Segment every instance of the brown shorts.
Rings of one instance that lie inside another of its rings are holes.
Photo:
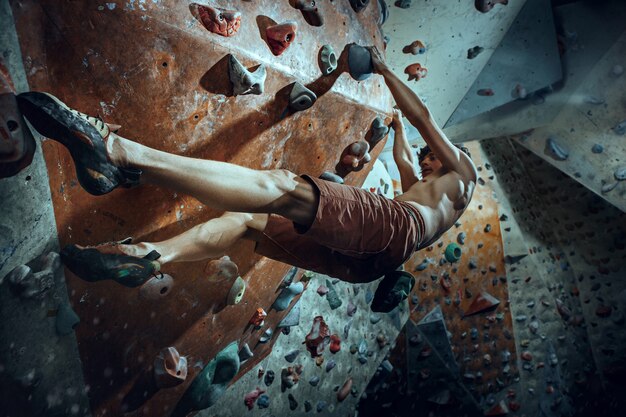
[[[310,182],[319,193],[319,204],[315,218],[310,228],[295,227],[292,221],[277,215],[270,215],[269,219],[261,240],[256,245],[255,252],[275,260],[351,282],[368,282],[376,279],[388,272],[396,269],[406,261],[418,247],[423,236],[424,224],[421,214],[408,203],[389,199],[359,188],[335,183],[303,175],[302,178]]]

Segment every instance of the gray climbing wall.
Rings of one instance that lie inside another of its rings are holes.
[[[90,414],[74,332],[60,335],[56,329],[56,319],[61,307],[67,305],[67,292],[63,270],[57,267],[39,281],[32,275],[26,276],[26,283],[35,294],[31,297],[18,294],[7,278],[8,273],[24,263],[32,266],[34,272],[38,271],[41,263],[38,257],[50,251],[58,251],[58,243],[47,173],[39,144],[32,164],[13,178],[0,180],[0,200],[2,204],[2,214],[0,221],[0,390],[0,408],[3,416],[40,416],[63,415],[86,416]],[[28,90],[10,7],[7,0],[1,0],[0,5],[0,53],[18,91]]]
[[[378,285],[378,281],[367,284],[351,284],[318,274],[312,274],[306,289],[288,318],[292,319],[288,334],[281,334],[279,328],[272,351],[268,356],[231,386],[222,398],[209,410],[198,414],[207,417],[269,416],[303,416],[307,413],[328,416],[345,416],[354,415],[359,398],[376,372],[390,372],[388,363],[381,365],[408,317],[406,302],[389,313],[372,313],[368,305]],[[316,316],[322,316],[329,328],[329,334],[337,334],[341,340],[339,352],[331,353],[328,345],[321,354],[322,362],[312,357],[303,344]],[[302,366],[299,382],[290,388],[281,389],[281,373],[284,368]],[[264,402],[257,399],[251,410],[246,407],[243,397],[257,388],[264,390],[270,401],[266,408]],[[350,377],[352,381],[352,390],[345,400],[338,402],[337,393]],[[334,291],[342,304],[332,309],[329,296]],[[269,387],[265,381],[269,370],[276,375]],[[322,285],[330,289],[329,293],[321,296],[318,291]]]

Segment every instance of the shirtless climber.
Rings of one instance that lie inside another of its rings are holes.
[[[57,140],[68,148],[74,160],[79,181],[85,190],[94,195],[106,194],[117,187],[148,183],[167,187],[194,197],[204,204],[226,212],[222,215],[162,242],[146,243],[115,242],[93,247],[69,245],[61,253],[65,265],[78,276],[89,281],[112,279],[131,288],[140,285],[157,272],[161,264],[172,262],[197,261],[221,256],[241,238],[257,241],[254,251],[269,258],[352,282],[368,282],[384,276],[372,305],[373,310],[389,311],[408,295],[414,282],[412,275],[396,270],[416,251],[431,244],[457,221],[471,200],[477,176],[476,169],[470,158],[449,141],[434,121],[425,105],[388,67],[376,48],[371,48],[374,71],[382,75],[399,108],[420,133],[428,145],[429,151],[420,153],[421,182],[413,162],[413,153],[406,138],[400,112],[394,111],[393,127],[396,133],[392,154],[400,172],[403,194],[392,200],[359,188],[330,182],[304,175],[300,176],[283,169],[255,170],[229,163],[178,156],[153,149],[119,136],[104,122],[71,109],[51,95],[34,92],[21,94],[18,98],[21,111],[41,135]]]

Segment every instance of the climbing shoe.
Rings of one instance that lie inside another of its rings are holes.
[[[126,240],[121,242],[109,243],[93,247],[83,247],[76,245],[68,245],[61,251],[61,259],[67,268],[83,280],[91,282],[106,280],[113,280],[127,287],[138,287],[157,274],[160,269],[160,264],[156,261],[161,255],[156,251],[152,251],[142,258],[125,254],[119,249],[119,244],[130,242]]]
[[[386,313],[391,311],[407,298],[411,291],[415,283],[415,279],[409,272],[403,271],[395,271],[385,274],[376,291],[371,306],[371,310],[375,312],[382,312]]]
[[[67,147],[74,161],[77,175],[80,184],[89,193],[95,195],[104,195],[119,186],[132,186],[138,184],[141,171],[137,169],[116,167],[107,157],[105,141],[111,132],[109,126],[100,119],[86,115],[70,108],[58,99],[50,94],[38,92],[26,92],[18,95],[17,100],[21,112],[41,135],[57,141]]]

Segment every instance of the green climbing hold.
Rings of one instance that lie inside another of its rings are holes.
[[[460,259],[462,254],[462,250],[460,246],[455,243],[451,243],[446,247],[445,252],[445,257],[448,262],[452,263],[456,262]]]

